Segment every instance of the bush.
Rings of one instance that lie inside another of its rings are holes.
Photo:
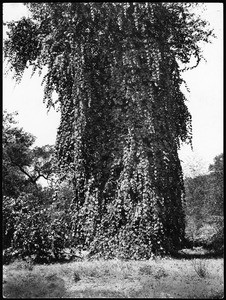
[[[223,254],[224,250],[224,226],[217,226],[216,231],[212,236],[207,243],[206,242],[205,248],[212,250],[215,252],[220,253],[218,254]]]
[[[57,210],[54,204],[52,205],[41,205],[40,200],[31,194],[26,194],[22,193],[17,199],[6,197],[3,198],[3,246],[5,250],[4,252],[3,259],[5,263],[9,263],[13,258],[20,258],[24,259],[30,257],[35,262],[41,263],[46,262],[63,260],[65,257],[64,248],[69,244],[71,225],[70,218],[70,214],[61,208]]]
[[[186,232],[186,236],[188,243],[189,247],[196,246],[202,246],[207,249],[219,253],[223,253],[224,247],[224,218],[220,216],[210,216],[202,219],[201,221],[201,225],[197,223],[195,218],[191,216],[187,216]]]

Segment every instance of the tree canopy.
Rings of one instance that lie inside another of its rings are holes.
[[[183,82],[181,75],[181,64],[186,66],[195,58],[197,65],[202,57],[200,42],[208,42],[212,34],[206,22],[192,12],[193,3],[169,3],[159,2],[121,3],[91,2],[87,3],[59,2],[47,2],[45,3],[26,3],[32,16],[9,24],[8,38],[4,45],[5,58],[10,62],[10,69],[15,71],[15,78],[19,81],[26,67],[33,66],[33,72],[45,70],[43,81],[45,85],[44,100],[49,108],[58,103],[61,113],[61,120],[57,135],[57,154],[61,178],[69,177],[74,186],[74,236],[78,244],[87,245],[92,251],[105,257],[118,256],[134,258],[149,258],[154,254],[167,252],[182,246],[184,237],[184,214],[182,204],[184,196],[183,176],[177,152],[181,141],[191,143],[191,116],[185,103],[186,99],[179,87]],[[58,99],[53,102],[52,95],[53,91],[57,91]]]
[[[223,213],[224,200],[223,167],[223,153],[214,157],[214,163],[209,166],[210,172],[207,174],[199,175],[192,178],[190,177],[185,178],[186,206],[185,204],[186,222],[186,235],[188,240],[195,242],[201,243],[208,249],[215,249],[215,251],[219,253],[223,252],[224,244],[224,220]]]
[[[38,188],[38,180],[42,177],[49,181],[54,173],[54,146],[50,145],[46,145],[41,147],[32,147],[35,141],[35,137],[31,134],[16,126],[17,123],[15,119],[17,113],[9,113],[5,110],[3,113],[3,132],[2,136],[3,154],[3,176],[2,180],[3,186],[3,195],[14,197],[18,197],[21,192],[25,192],[29,185],[33,185],[33,187]]]
[[[30,146],[34,143],[35,139],[31,134],[24,132],[22,128],[15,127],[16,122],[15,117],[17,113],[7,113],[5,110],[3,113],[3,121],[2,142],[3,158],[2,173],[3,171],[2,181],[3,195],[8,196],[15,197],[19,196],[20,192],[24,190],[27,183],[27,178],[25,175],[26,169],[31,163]]]
[[[57,239],[54,224],[51,219],[54,214],[59,216],[59,210],[50,208],[53,200],[53,192],[52,185],[44,188],[38,182],[41,176],[50,181],[55,172],[53,155],[54,151],[54,146],[47,145],[40,147],[33,147],[35,137],[31,134],[18,127],[16,120],[17,113],[9,113],[4,110],[3,115],[2,148],[2,191],[3,197],[2,201],[3,249],[8,249],[4,254],[4,261],[9,261],[16,257],[23,258],[27,256],[34,255],[40,262],[52,258],[50,250],[59,254],[58,245],[55,247],[51,244]],[[61,226],[64,226],[63,221]],[[45,243],[42,242],[45,238]]]
[[[224,201],[223,190],[223,153],[218,155],[214,159],[214,163],[209,165],[209,174],[199,175],[193,178],[189,177],[185,179],[186,199],[186,214],[191,216],[192,215],[196,217],[200,224],[203,222],[203,219],[207,219],[211,216],[223,216],[223,205]]]
[[[211,192],[209,198],[210,206],[212,209],[212,213],[214,213],[218,215],[223,215],[224,200],[224,174],[223,170],[224,166],[224,155],[225,154],[221,153],[214,158],[214,163],[209,166],[210,175],[211,179],[210,188]]]

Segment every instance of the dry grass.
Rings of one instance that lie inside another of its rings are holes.
[[[185,298],[190,299],[194,298],[219,299],[223,294],[223,259],[206,259],[204,264],[198,259],[194,261],[190,260],[164,259],[157,259],[149,261],[136,261],[104,260],[73,262],[65,264],[37,265],[32,267],[28,264],[19,262],[4,266],[3,270],[4,282],[3,293],[5,297],[16,298],[33,298],[37,297],[42,298],[96,298]],[[194,266],[200,266],[205,269],[205,276],[200,276]]]
[[[200,260],[194,259],[192,262],[194,268],[199,277],[204,278],[208,276],[208,269],[206,264],[206,260]]]

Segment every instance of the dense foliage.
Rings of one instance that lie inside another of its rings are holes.
[[[25,173],[21,171],[26,169],[31,163],[31,157],[30,146],[34,143],[35,139],[31,134],[24,132],[22,128],[15,127],[16,122],[15,117],[16,113],[11,114],[4,111],[3,114],[3,119],[2,142],[2,155],[3,159],[2,170],[2,189],[3,195],[9,196],[16,197],[24,190],[28,183]]]
[[[214,163],[209,165],[209,174],[199,175],[193,178],[189,177],[185,179],[186,199],[186,214],[191,215],[196,215],[198,219],[203,219],[203,216],[214,215],[223,216],[223,206],[224,202],[223,189],[223,153],[214,158]]]
[[[187,231],[188,237],[192,240],[202,241],[209,246],[212,245],[218,252],[223,247],[224,235],[224,220],[223,213],[224,201],[223,172],[223,153],[214,158],[214,163],[209,166],[210,174],[200,175],[193,178],[185,178],[185,182],[186,204],[185,209],[186,217],[188,222],[187,227]],[[204,226],[206,226],[213,231],[208,235],[202,234]]]
[[[55,171],[54,154],[54,146],[50,145],[46,145],[41,147],[33,147],[35,137],[31,134],[24,131],[23,128],[18,128],[16,125],[17,123],[15,119],[16,113],[9,113],[4,110],[3,115],[2,147],[3,145],[3,174],[2,179],[3,189],[3,195],[7,196],[18,197],[21,192],[30,191],[30,189],[38,189],[40,186],[37,181],[42,177],[50,181]]]
[[[76,246],[76,241],[73,237],[73,211],[71,208],[72,193],[68,185],[67,187],[60,185],[58,188],[58,195],[56,199],[52,188],[40,188],[38,192],[33,190],[20,193],[18,197],[3,196],[2,214],[3,220],[3,246],[4,252],[3,259],[5,263],[10,262],[16,258],[23,259],[31,258],[33,262],[44,263],[63,260],[73,258],[74,252],[66,253],[65,248]]]
[[[62,207],[56,207],[56,203],[48,203],[41,201],[40,197],[35,196],[31,193],[21,193],[19,197],[14,199],[14,198],[3,196],[3,246],[5,249],[3,258],[5,262],[9,262],[13,259],[18,258],[26,259],[30,257],[35,262],[40,262],[38,263],[57,261],[65,259],[65,253],[64,249],[69,246],[68,242],[70,239],[71,223],[69,210],[64,203]]]
[[[183,176],[177,152],[181,142],[191,142],[191,118],[185,103],[185,98],[180,89],[182,83],[179,62],[186,65],[194,58],[199,62],[201,55],[200,42],[208,42],[212,32],[206,27],[207,23],[192,13],[193,3],[164,3],[160,2],[122,3],[103,2],[75,3],[47,2],[26,4],[31,13],[31,18],[23,18],[17,23],[13,22],[9,24],[9,38],[5,41],[4,48],[5,57],[10,63],[10,68],[15,71],[16,79],[20,79],[26,67],[33,66],[34,71],[44,69],[45,99],[48,107],[58,104],[61,112],[61,118],[56,145],[60,172],[62,180],[66,178],[73,183],[74,193],[72,206],[74,212],[73,231],[74,237],[78,244],[89,246],[92,252],[106,257],[117,256],[135,258],[148,258],[157,253],[164,253],[182,246],[184,237],[184,214],[182,204],[184,196]],[[54,90],[58,93],[58,99],[54,102],[51,97]]]
[[[17,113],[8,113],[4,110],[3,115],[2,148],[3,150],[2,161],[2,183],[3,205],[2,215],[3,219],[3,236],[4,260],[9,260],[15,257],[24,257],[34,255],[34,261],[41,261],[59,258],[65,245],[67,231],[65,227],[67,216],[61,216],[66,206],[63,202],[63,207],[55,208],[56,203],[52,204],[54,193],[53,187],[51,185],[45,188],[38,184],[38,180],[41,176],[50,181],[54,174],[54,147],[48,145],[41,147],[32,147],[35,140],[34,136],[17,127],[15,117]],[[61,199],[60,192],[58,199]]]
[[[224,203],[224,164],[223,160],[224,158],[223,153],[214,158],[214,163],[209,166],[209,170],[211,173],[211,183],[210,183],[212,188],[210,188],[212,192],[210,195],[212,212],[215,212],[215,214],[224,216],[223,215]]]

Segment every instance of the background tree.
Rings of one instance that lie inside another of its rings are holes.
[[[11,70],[15,70],[15,77],[19,81],[27,65],[32,65],[35,71],[47,66],[47,72],[44,77],[45,87],[45,99],[48,108],[58,102],[61,112],[61,120],[57,137],[57,153],[62,180],[69,174],[74,187],[74,227],[75,238],[80,246],[88,245],[93,253],[98,253],[105,257],[118,256],[134,258],[149,258],[155,253],[164,253],[181,247],[184,239],[184,215],[182,204],[184,195],[183,176],[177,152],[181,142],[191,142],[191,117],[185,104],[185,98],[180,89],[182,81],[178,61],[186,65],[194,57],[199,62],[201,58],[200,42],[208,42],[212,32],[206,27],[207,23],[192,13],[193,4],[187,3],[58,3],[27,3],[32,15],[31,19],[22,18],[18,23],[9,23],[9,38],[5,42],[4,54],[10,63]],[[53,91],[57,91],[58,99],[54,104],[51,96]]]
[[[20,193],[24,190],[27,184],[26,168],[31,165],[31,159],[30,146],[34,143],[35,139],[31,134],[24,132],[22,128],[15,127],[16,122],[15,117],[18,113],[8,113],[4,110],[3,117],[3,127],[2,140],[3,152],[2,181],[3,195],[15,197],[18,197]]]
[[[197,219],[201,214],[205,217],[212,215],[223,216],[223,153],[214,158],[214,163],[209,165],[210,174],[199,175],[193,178],[185,178],[186,202],[186,210],[187,214],[192,215],[197,215]]]
[[[18,197],[21,192],[28,192],[29,189],[40,188],[38,181],[41,177],[49,181],[55,173],[54,152],[54,146],[50,145],[39,147],[30,148],[34,145],[35,137],[31,134],[26,132],[21,128],[15,126],[16,122],[15,117],[18,113],[8,113],[4,110],[3,117],[3,138],[2,142],[3,148],[3,175],[2,179],[3,187],[3,195],[7,196]]]
[[[210,202],[209,208],[211,209],[212,214],[223,216],[224,198],[224,180],[223,182],[224,177],[223,170],[224,166],[223,157],[223,153],[214,158],[214,163],[209,166],[209,170],[211,175],[210,178],[211,178],[209,187],[210,193],[210,198],[209,202]]]
[[[38,211],[41,215],[43,210],[47,209],[52,203],[53,190],[51,187],[43,188],[37,181],[42,177],[49,181],[54,174],[54,147],[48,145],[41,147],[31,148],[35,140],[34,136],[17,127],[16,117],[17,113],[8,113],[4,110],[3,115],[2,148],[3,150],[2,169],[2,183],[3,205],[3,248],[9,248],[15,237],[17,241],[12,250],[12,254],[20,245],[28,243],[23,235],[25,232],[30,234],[31,228],[26,227]],[[17,238],[13,235],[20,232]],[[25,248],[21,247],[20,251],[25,251]],[[23,238],[19,243],[19,236]],[[38,220],[43,221],[45,217]],[[48,226],[46,223],[41,226]],[[22,231],[22,224],[25,225]],[[31,243],[35,241],[31,239]]]
[[[194,154],[184,157],[182,161],[181,159],[182,170],[183,168],[184,179],[188,178],[192,178],[196,177],[200,175],[206,174],[208,171],[208,166],[206,163],[197,153],[192,153]]]
[[[216,251],[223,247],[223,230],[224,226],[223,221],[223,205],[224,201],[223,194],[223,153],[214,158],[214,163],[209,166],[210,174],[199,175],[193,178],[185,178],[185,186],[186,202],[185,209],[187,220],[187,233],[189,238],[193,240],[200,240],[199,236],[202,235],[202,241],[208,244],[213,244]],[[210,234],[208,234],[208,230],[205,230],[206,234],[201,234],[207,225],[209,228]],[[214,230],[215,234],[213,235]]]
[[[31,151],[32,163],[29,169],[30,176],[30,180],[34,182],[37,182],[40,178],[44,178],[47,182],[51,183],[56,175],[55,153],[55,147],[52,145],[47,145],[39,147],[34,147]]]

